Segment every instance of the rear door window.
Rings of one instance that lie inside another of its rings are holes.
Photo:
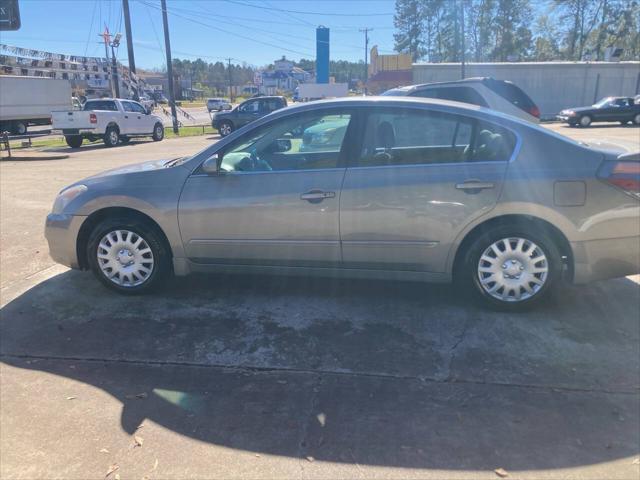
[[[432,164],[495,161],[508,161],[514,150],[516,141],[513,133],[501,127],[465,116],[417,109],[378,109],[366,116],[363,142],[357,166],[364,167]]]
[[[85,111],[95,110],[100,111],[117,111],[117,108],[115,102],[111,100],[96,100],[92,101],[87,101],[84,106]]]

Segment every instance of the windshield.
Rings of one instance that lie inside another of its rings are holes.
[[[593,107],[598,108],[602,108],[606,106],[611,102],[612,98],[613,97],[607,97],[603,99],[593,105]]]

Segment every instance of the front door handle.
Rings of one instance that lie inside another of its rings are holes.
[[[322,201],[327,198],[335,198],[335,192],[329,191],[315,190],[311,190],[300,195],[300,199],[308,201],[311,203],[318,203]]]
[[[482,190],[495,188],[495,184],[491,182],[484,182],[477,180],[468,180],[464,182],[456,184],[454,188],[465,191],[465,193],[478,193]]]

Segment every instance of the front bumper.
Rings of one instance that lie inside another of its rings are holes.
[[[578,121],[576,116],[560,115],[556,115],[556,119],[563,122],[570,123],[575,123]]]
[[[76,269],[80,269],[80,264],[77,253],[77,242],[78,234],[86,216],[77,216],[65,214],[49,214],[46,219],[45,230],[45,236],[48,242],[50,255],[53,260],[63,265]]]
[[[627,276],[640,273],[640,236],[577,242],[571,242],[574,260],[574,283],[582,284],[594,281]]]

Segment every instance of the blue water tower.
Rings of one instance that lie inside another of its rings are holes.
[[[321,84],[329,83],[329,43],[330,39],[329,34],[329,28],[319,26],[316,30],[316,83]]]

